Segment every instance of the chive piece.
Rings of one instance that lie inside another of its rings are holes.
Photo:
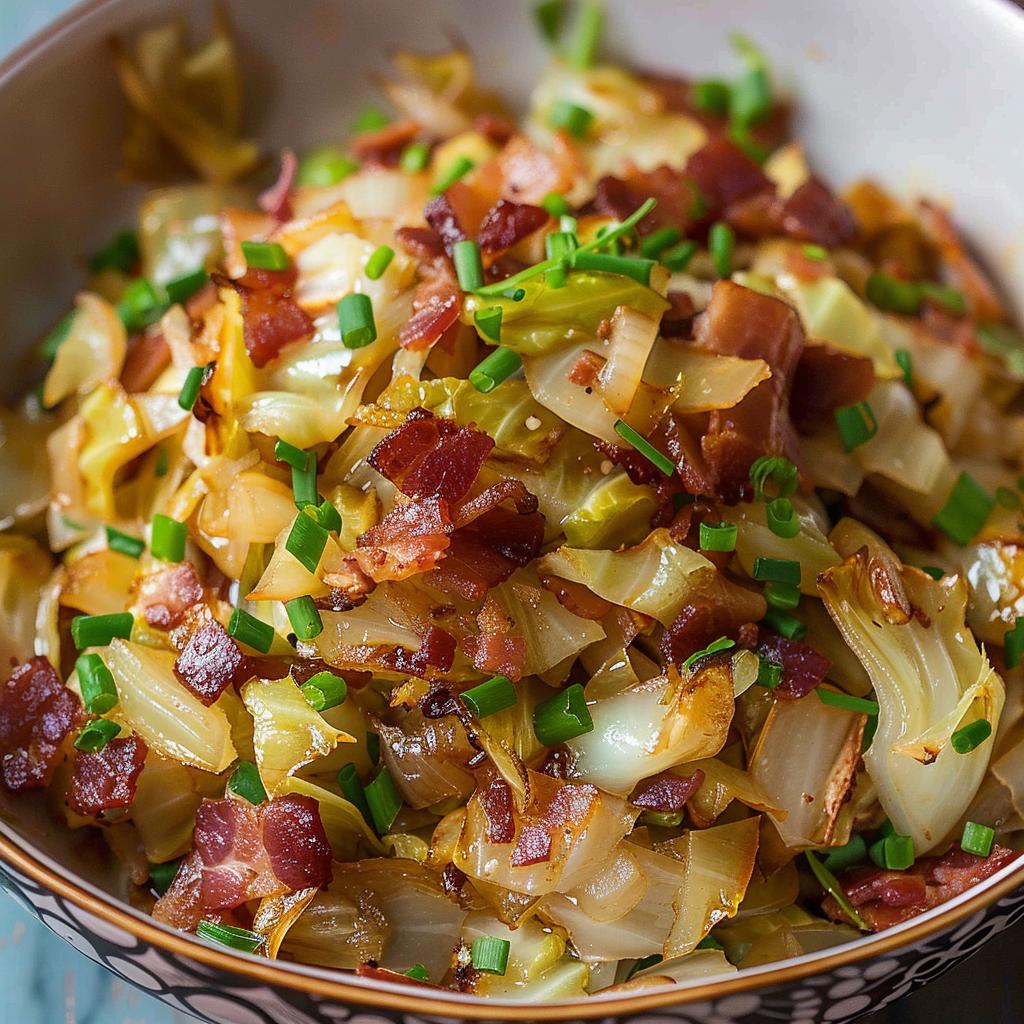
[[[867,719],[864,727],[862,736],[861,749],[862,753],[866,752],[870,747],[878,726],[878,716],[872,716]]]
[[[629,277],[644,285],[649,286],[651,274],[658,261],[651,259],[618,256],[602,253],[582,253],[570,258],[575,269],[602,272]]]
[[[987,740],[992,735],[992,724],[986,719],[978,719],[956,730],[950,737],[950,743],[954,751],[959,754],[967,754],[971,752]]]
[[[830,871],[834,872],[841,871],[861,863],[867,858],[867,844],[861,835],[855,833],[846,844],[829,848],[824,859],[824,866]]]
[[[370,761],[375,765],[380,764],[381,757],[380,746],[380,738],[379,733],[371,731],[367,731],[365,736],[368,756]]]
[[[422,964],[416,963],[410,969],[404,972],[404,976],[416,981],[429,982],[429,973]]]
[[[1014,510],[1020,508],[1021,504],[1021,499],[1019,494],[1011,488],[1003,486],[998,486],[995,491],[995,496],[996,500],[1000,506],[1009,510]]]
[[[326,146],[311,151],[303,155],[299,163],[296,180],[299,186],[327,187],[337,184],[360,169],[359,164],[348,157],[338,147]]]
[[[775,582],[799,585],[801,578],[801,567],[799,562],[794,560],[780,559],[759,556],[754,559],[751,575],[753,579],[765,582]]]
[[[395,254],[393,249],[386,245],[381,245],[371,254],[366,263],[364,269],[365,276],[371,280],[379,280],[391,263]]]
[[[726,637],[720,637],[704,648],[690,655],[683,663],[683,669],[688,672],[698,661],[715,654],[731,649],[735,647],[735,641]]]
[[[252,954],[261,949],[265,944],[265,938],[252,931],[240,927],[205,921],[200,921],[196,928],[196,935],[210,941],[230,948],[234,950]]]
[[[183,304],[206,285],[210,279],[209,275],[205,268],[201,267],[199,269],[170,281],[165,287],[166,294],[171,304]]]
[[[280,244],[271,242],[243,241],[240,246],[248,268],[272,271],[284,271],[289,269],[291,265],[290,257]]]
[[[39,346],[39,355],[43,360],[52,361],[60,347],[70,334],[76,316],[75,312],[71,312],[62,318],[42,341]]]
[[[326,710],[339,705],[345,701],[347,694],[347,685],[344,679],[329,671],[321,671],[312,676],[299,688],[304,696],[313,708],[319,712]]]
[[[199,395],[201,389],[206,368],[197,366],[189,369],[177,400],[179,407],[186,411],[191,411]]]
[[[966,300],[963,294],[955,289],[931,282],[920,282],[918,286],[923,297],[940,306],[955,316],[964,316],[967,312]]]
[[[769,529],[776,535],[785,539],[791,539],[800,533],[800,522],[793,505],[789,498],[778,498],[768,503],[766,510],[766,519]]]
[[[125,533],[113,527],[105,526],[106,541],[109,549],[136,559],[140,558],[145,549],[145,541]]]
[[[1024,376],[1024,336],[1009,326],[997,324],[988,324],[976,326],[975,334],[978,345],[986,353],[999,359],[1015,378]]]
[[[726,223],[722,221],[718,221],[711,226],[708,238],[709,252],[717,275],[721,278],[729,278],[732,272],[733,253],[735,245],[735,235],[732,228]]]
[[[727,116],[729,110],[731,95],[731,86],[726,82],[715,79],[707,79],[694,83],[690,92],[690,101],[694,108],[704,113],[722,117]]]
[[[734,524],[724,522],[714,525],[701,521],[699,531],[699,546],[701,550],[709,551],[730,552],[735,550],[738,531],[738,527]]]
[[[673,462],[633,428],[620,419],[615,421],[614,430],[623,440],[646,458],[665,475],[671,477],[675,470],[675,466]]]
[[[685,240],[662,254],[661,261],[669,270],[675,273],[684,271],[698,250],[698,244],[692,240]]]
[[[104,270],[117,270],[127,274],[137,267],[140,261],[140,249],[137,235],[131,231],[124,230],[116,233],[104,247],[96,252],[90,259],[89,268],[92,273],[98,273]]]
[[[274,459],[297,469],[307,469],[310,453],[279,438],[275,444],[274,453]]]
[[[800,641],[805,639],[807,631],[806,625],[794,616],[776,608],[769,608],[762,621],[772,630],[788,639]]]
[[[384,835],[390,829],[402,806],[402,799],[387,769],[383,767],[375,778],[363,788],[374,826],[379,835]]]
[[[511,680],[502,675],[495,675],[490,679],[462,693],[461,698],[476,718],[482,719],[515,705],[517,698],[516,689]]]
[[[152,888],[159,896],[164,895],[171,885],[179,870],[181,863],[181,857],[174,860],[158,864],[151,864],[149,868],[149,881]]]
[[[475,367],[469,374],[469,381],[477,391],[488,394],[521,368],[522,360],[518,353],[506,347],[499,347],[492,352]]]
[[[915,859],[912,839],[908,836],[893,834],[882,838],[871,845],[868,851],[870,859],[879,867],[889,870],[904,870],[913,866]]]
[[[806,244],[802,246],[802,252],[805,257],[815,262],[825,262],[828,258],[829,253],[825,247],[815,244]]]
[[[268,795],[263,784],[256,764],[249,761],[239,761],[232,773],[227,784],[227,790],[243,798],[253,805],[258,805],[267,801]]]
[[[886,818],[879,828],[879,835],[883,838],[897,835],[896,829],[890,818]]]
[[[338,772],[337,779],[338,785],[344,797],[358,809],[369,825],[373,823],[372,815],[356,767],[353,763],[346,763]]]
[[[232,613],[227,630],[228,634],[240,642],[255,650],[265,654],[269,652],[274,640],[275,632],[273,627],[240,608],[235,608]]]
[[[967,821],[964,827],[959,847],[966,852],[982,857],[988,857],[991,852],[995,837],[995,831],[990,827],[970,821]]]
[[[328,538],[328,532],[309,515],[299,514],[295,519],[287,537],[285,547],[309,572],[315,573]]]
[[[432,189],[432,195],[439,195],[446,191],[449,187],[469,173],[475,166],[474,161],[462,154],[447,168],[441,174],[435,182]]]
[[[759,666],[756,684],[764,687],[768,689],[775,689],[782,683],[782,665],[763,656],[759,658]]]
[[[911,353],[905,349],[900,349],[895,351],[895,359],[902,372],[904,383],[909,387],[913,387],[913,366]]]
[[[849,453],[875,436],[878,430],[878,422],[868,402],[862,401],[853,405],[837,408],[833,413],[845,450]]]
[[[71,620],[71,632],[73,641],[77,649],[81,650],[88,647],[108,646],[113,638],[130,639],[134,619],[130,612],[96,615],[78,615]]]
[[[118,704],[119,698],[115,682],[111,673],[97,653],[81,654],[76,661],[76,667],[83,704],[89,713],[102,716]]]
[[[342,519],[340,514],[334,505],[330,500],[326,499],[316,508],[316,521],[329,533],[336,533],[340,531],[342,524]]]
[[[682,238],[682,232],[673,227],[663,227],[653,232],[641,241],[641,253],[645,258],[657,259],[663,251],[679,242]]]
[[[820,701],[824,704],[854,713],[875,716],[879,715],[879,706],[877,701],[857,697],[844,693],[824,688],[819,686],[815,691]]]
[[[553,44],[557,39],[560,33],[564,19],[566,7],[565,0],[543,0],[535,4],[533,9],[534,19],[541,34],[548,44]]]
[[[87,753],[96,753],[104,749],[108,743],[120,733],[121,727],[118,723],[110,719],[98,718],[88,723],[80,732],[74,742],[74,746],[77,750]]]
[[[995,505],[995,499],[964,470],[959,476],[944,506],[931,522],[952,540],[962,546],[968,544],[983,527]]]
[[[609,234],[612,228],[610,225],[604,225],[597,229],[596,236],[602,243],[602,247],[606,248],[610,254],[618,256],[622,255],[622,247],[621,240],[616,238],[609,239],[606,246],[604,241]]]
[[[157,513],[152,519],[150,549],[154,557],[169,562],[181,562],[185,559],[186,541],[188,532],[186,524],[163,514]]]
[[[629,970],[624,980],[628,981],[633,978],[636,974],[651,967],[655,966],[663,962],[663,956],[660,954],[653,954],[639,959],[638,958]]]
[[[798,484],[798,470],[795,464],[784,457],[766,455],[758,458],[750,467],[749,476],[754,488],[756,499],[766,501],[773,497],[788,498],[796,492]],[[773,486],[774,493],[769,494],[767,486],[770,482]]]
[[[496,975],[505,975],[510,951],[510,944],[508,940],[492,936],[481,936],[474,939],[471,948],[472,968],[485,973]]]
[[[1012,628],[1004,634],[1004,651],[1007,668],[1014,668],[1019,665],[1024,654],[1024,617],[1017,617]]]
[[[575,233],[556,231],[545,237],[546,256],[552,265],[545,275],[545,284],[551,289],[559,289],[565,286],[567,273],[568,257],[578,244]]]
[[[944,570],[938,567],[932,566],[922,566],[922,571],[935,580],[941,580],[946,574]]]
[[[787,611],[797,608],[800,602],[801,594],[798,586],[794,584],[775,581],[771,581],[765,584],[764,596],[769,605],[774,608]]]
[[[323,630],[323,623],[314,600],[311,596],[305,595],[285,602],[285,609],[290,623],[298,639],[307,641],[316,638]]]
[[[157,451],[157,456],[154,465],[154,473],[156,477],[160,478],[166,475],[169,469],[169,454],[166,447],[160,446]]]
[[[376,340],[377,333],[371,299],[368,295],[361,293],[351,293],[344,296],[337,304],[340,329],[344,346],[350,349],[357,349],[367,346]]]
[[[811,851],[805,851],[805,857],[817,881],[827,893],[833,897],[850,922],[865,933],[870,930],[863,919],[849,901],[844,890],[830,870],[820,861],[815,853]]]
[[[602,4],[595,1],[584,4],[578,18],[574,33],[566,54],[566,60],[571,66],[580,70],[585,70],[591,67],[597,58],[604,26],[604,12]]]
[[[722,951],[724,951],[724,946],[710,935],[707,935],[699,942],[695,948],[700,949],[712,949]]]
[[[563,196],[556,192],[550,192],[544,196],[540,205],[554,218],[558,218],[570,214],[570,207],[567,201]]]
[[[400,158],[400,167],[403,172],[410,174],[422,172],[428,165],[430,157],[430,146],[424,142],[412,142],[403,151]]]
[[[500,343],[502,318],[503,318],[503,311],[501,307],[489,307],[474,311],[474,323],[479,333],[485,338],[496,343]]]
[[[453,259],[459,284],[464,292],[473,292],[484,285],[484,277],[479,248],[475,241],[468,239],[464,239],[455,244],[452,251]]]
[[[548,116],[548,126],[554,130],[564,130],[574,138],[583,138],[593,120],[593,116],[590,111],[567,100],[559,100],[553,104]]]
[[[117,312],[127,331],[131,333],[140,331],[159,320],[167,308],[167,303],[151,282],[145,279],[137,279],[128,284],[117,304]]]
[[[908,315],[916,315],[920,309],[921,293],[918,285],[881,272],[876,271],[869,276],[865,288],[865,295],[872,304],[881,309]]]
[[[730,119],[736,125],[747,127],[763,119],[771,112],[773,105],[771,84],[765,60],[760,51],[745,37],[736,32],[730,37],[733,45],[748,67],[731,89],[729,108]]]
[[[315,456],[313,452],[308,452],[305,467],[292,467],[292,486],[295,505],[301,510],[311,505],[316,505],[320,502],[317,487],[317,465]]]
[[[559,231],[576,235],[578,230],[578,222],[577,218],[568,214],[560,215],[559,222]]]
[[[594,727],[584,694],[583,687],[578,683],[570,686],[537,706],[534,712],[533,721],[534,732],[538,740],[546,746],[555,746],[575,737],[591,732]]]
[[[391,123],[391,119],[383,112],[376,108],[368,107],[361,111],[353,125],[352,130],[353,134],[359,134],[378,131],[386,127]]]

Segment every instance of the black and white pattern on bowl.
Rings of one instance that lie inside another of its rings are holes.
[[[221,971],[150,945],[42,887],[0,861],[0,884],[46,926],[76,949],[128,983],[178,1009],[215,1024],[458,1024],[458,1018],[428,1017],[343,1005],[314,995],[268,985]],[[787,984],[696,1003],[602,1020],[601,1024],[760,1024],[785,1021],[789,1024],[843,1023],[885,1006],[934,979],[975,953],[991,938],[1024,917],[1024,889],[967,918],[954,927],[898,951]]]

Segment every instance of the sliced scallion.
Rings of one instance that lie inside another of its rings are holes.
[[[325,146],[304,154],[299,163],[296,180],[299,186],[327,187],[337,184],[358,170],[360,165],[348,157],[336,147]]]
[[[235,926],[205,921],[200,921],[196,928],[196,935],[207,940],[230,948],[234,950],[249,953],[255,953],[263,947],[266,941],[265,937],[247,929]]]
[[[844,890],[830,870],[822,863],[813,851],[805,851],[805,857],[817,881],[822,887],[836,902],[851,923],[861,930],[866,932],[870,930],[865,922],[850,902]]]
[[[184,560],[188,530],[186,524],[163,514],[158,513],[153,516],[151,527],[150,549],[154,557],[165,561],[177,563]]]
[[[474,323],[479,333],[486,339],[495,343],[500,343],[503,311],[500,306],[477,309],[474,313]]]
[[[861,863],[867,859],[867,844],[861,835],[855,833],[847,843],[841,846],[831,847],[827,849],[823,865],[831,872],[842,871]]]
[[[878,430],[878,422],[868,402],[862,401],[853,405],[837,408],[833,414],[846,452],[850,452],[875,436]]]
[[[285,602],[285,608],[289,621],[296,636],[300,640],[309,641],[318,636],[323,630],[323,624],[318,610],[312,596],[304,595]]]
[[[140,558],[145,549],[145,542],[140,538],[132,536],[113,527],[105,526],[105,532],[108,549],[135,559]]]
[[[287,253],[279,243],[254,241],[242,241],[241,250],[247,266],[252,269],[258,269],[272,271],[285,271],[291,267],[291,260]]]
[[[375,778],[364,787],[364,793],[376,831],[382,836],[390,829],[402,806],[402,799],[387,769],[383,767]]]
[[[547,746],[556,746],[568,740],[592,731],[594,727],[582,686],[577,683],[566,688],[540,704],[535,709],[533,721],[535,735],[540,742]]]
[[[377,339],[377,332],[371,300],[369,296],[363,293],[351,293],[344,296],[337,304],[339,323],[343,344],[350,349],[363,348]]]
[[[799,585],[801,578],[801,567],[799,561],[784,559],[779,559],[759,556],[754,559],[751,574],[754,580],[766,582],[778,582]]]
[[[604,6],[596,0],[591,0],[582,7],[565,57],[571,66],[580,70],[586,70],[594,64],[599,50],[604,26]]]
[[[858,697],[819,686],[815,691],[820,701],[824,704],[857,714],[864,714],[870,716],[877,716],[879,712],[879,704],[875,701]]]
[[[962,850],[980,857],[988,857],[991,852],[995,838],[995,831],[990,827],[969,820],[965,824],[962,834],[960,845]]]
[[[98,654],[88,653],[79,656],[76,662],[76,670],[79,682],[83,704],[90,714],[99,715],[105,714],[117,705],[119,698],[114,678]]]
[[[263,784],[256,764],[248,761],[239,761],[233,771],[227,784],[227,790],[243,798],[253,805],[260,805],[268,799],[268,795]]]
[[[495,675],[490,679],[462,693],[461,698],[476,718],[481,719],[497,713],[515,704],[517,699],[515,686],[505,675]]]
[[[717,275],[721,278],[729,278],[732,273],[733,254],[735,246],[735,234],[732,228],[723,221],[719,221],[712,225],[709,231],[708,242],[710,256]]]
[[[1004,634],[1004,651],[1006,666],[1011,669],[1019,665],[1024,654],[1024,617],[1017,617],[1012,628]]]
[[[738,533],[738,527],[734,524],[723,522],[714,525],[702,520],[699,530],[699,546],[701,550],[723,552],[730,552],[735,550]]]
[[[769,502],[766,508],[766,521],[770,530],[778,536],[787,539],[791,539],[800,533],[800,522],[790,498],[778,498]]]
[[[992,724],[986,719],[978,719],[954,731],[950,738],[950,745],[957,754],[969,754],[988,739],[992,733]]]
[[[794,616],[784,611],[774,608],[769,608],[764,617],[763,621],[770,629],[784,637],[791,640],[801,641],[806,637],[807,629],[806,625]]]
[[[469,373],[469,381],[478,392],[487,393],[492,391],[522,367],[522,360],[518,353],[511,349],[503,347],[498,347],[483,360]]]
[[[71,633],[74,644],[80,650],[90,647],[108,646],[113,638],[130,639],[134,618],[130,612],[75,616],[71,622]]]
[[[275,632],[273,627],[240,608],[235,608],[232,613],[227,630],[228,634],[240,642],[257,651],[265,654],[269,652],[273,644]]]
[[[430,159],[430,146],[424,142],[415,142],[408,145],[403,151],[400,158],[400,167],[402,171],[409,174],[418,173],[426,169]]]
[[[365,276],[372,281],[380,279],[394,259],[395,253],[393,249],[386,245],[380,245],[369,257],[364,268]]]
[[[99,718],[88,723],[79,733],[74,742],[74,748],[85,753],[97,753],[103,750],[111,740],[117,737],[121,730],[121,726],[115,721],[109,719]]]
[[[941,530],[957,544],[964,545],[969,544],[983,527],[995,505],[995,499],[965,471],[962,471],[943,507],[933,520],[933,524]]]
[[[675,466],[673,462],[633,428],[620,419],[615,421],[614,430],[623,440],[651,462],[658,469],[667,476],[672,476],[675,470]]]
[[[453,163],[442,172],[434,184],[432,191],[433,196],[439,195],[446,191],[449,187],[469,173],[475,166],[474,161],[467,156],[463,155],[456,159]]]
[[[330,671],[321,671],[312,676],[299,688],[306,699],[314,709],[320,712],[339,705],[345,701],[347,694],[347,685],[344,679]]]
[[[554,130],[563,130],[575,138],[582,138],[586,133],[593,119],[593,114],[589,110],[567,100],[559,100],[552,105],[548,117],[548,126]]]
[[[453,260],[459,284],[464,292],[473,292],[484,285],[484,275],[478,243],[470,239],[464,239],[454,244],[452,252]]]
[[[688,672],[699,661],[709,656],[729,650],[735,647],[735,641],[726,637],[720,637],[706,647],[691,654],[683,663],[683,669]]]

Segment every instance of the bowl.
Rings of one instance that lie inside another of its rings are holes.
[[[82,834],[56,827],[42,802],[0,794],[0,882],[51,930],[126,981],[203,1020],[226,1024],[489,1020],[678,1022],[847,1021],[891,1002],[954,966],[1024,915],[1024,862],[1018,861],[952,901],[880,935],[708,982],[565,1004],[528,1005],[432,992],[224,951],[163,927],[127,904],[127,886]],[[1024,289],[1024,148],[1014,144],[1024,113],[1018,70],[1024,49],[1024,14],[1003,0],[777,0],[609,0],[609,39],[616,54],[644,68],[712,74],[729,68],[728,31],[739,28],[759,42],[799,104],[799,131],[817,168],[836,184],[870,173],[900,192],[948,198],[1020,310]],[[0,264],[0,328],[13,367],[51,323],[82,277],[78,254],[92,250],[132,216],[139,195],[116,178],[124,112],[105,41],[176,15],[204,25],[210,17],[210,0],[89,0],[29,42],[0,65],[0,136],[14,141],[0,167],[5,206]],[[544,59],[527,3],[497,0],[294,0],[235,0],[230,4],[243,55],[252,133],[268,147],[309,145],[345,135],[353,111],[375,95],[370,79],[392,47],[440,48],[455,31],[469,43],[488,81],[520,102]],[[10,372],[4,388],[14,392],[19,375]]]

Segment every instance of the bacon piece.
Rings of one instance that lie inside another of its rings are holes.
[[[147,391],[169,365],[171,361],[171,354],[169,346],[162,333],[138,335],[129,343],[120,379],[126,393],[133,394]]]
[[[467,234],[461,226],[450,200],[446,194],[441,194],[431,199],[427,204],[424,210],[424,217],[431,228],[435,231],[442,241],[444,251],[450,258],[455,244],[467,238]]]
[[[519,204],[500,199],[496,205],[489,210],[483,219],[477,237],[481,253],[492,254],[502,252],[512,247],[549,222],[549,214],[543,208],[525,204]]]
[[[359,133],[352,141],[352,148],[361,163],[369,166],[392,167],[398,165],[403,149],[419,135],[422,126],[414,120],[402,119],[391,123],[378,130]]]
[[[594,808],[600,792],[590,784],[561,784],[554,793],[535,794],[531,805],[527,810],[511,858],[511,866],[526,866],[550,860],[556,834],[579,834]]]
[[[402,227],[395,230],[395,238],[399,245],[411,256],[424,262],[430,263],[445,256],[445,250],[442,238],[433,228],[413,227]]]
[[[298,169],[298,160],[293,150],[286,148],[281,151],[281,165],[278,178],[275,183],[259,195],[258,202],[259,207],[280,222],[284,222],[292,219],[293,213],[291,202],[291,194],[294,188]]]
[[[719,604],[686,604],[671,625],[663,632],[660,643],[660,651],[664,664],[679,666],[693,654],[703,649],[716,639],[723,636],[734,638],[742,623],[735,621],[728,608]]]
[[[81,702],[74,692],[66,688],[47,658],[36,656],[15,668],[0,692],[0,778],[9,790],[14,791],[45,787],[51,780],[67,738],[82,718]]]
[[[311,319],[291,297],[297,278],[297,270],[293,267],[284,271],[248,269],[244,276],[230,282],[241,297],[245,345],[254,365],[260,369],[277,356],[283,347],[312,334],[314,328]]]
[[[358,547],[353,556],[360,570],[376,582],[401,579],[426,571],[436,565],[450,544],[451,521],[447,511],[447,503],[437,497],[396,505],[378,525],[356,539]]]
[[[524,136],[516,134],[507,144],[495,160],[503,178],[502,197],[517,203],[539,204],[549,192],[563,193],[569,190],[572,184],[574,171],[570,154],[556,148],[550,155]]]
[[[193,850],[182,862],[171,884],[163,895],[156,901],[152,913],[154,919],[169,926],[183,931],[194,932],[203,915],[201,889],[202,871],[202,861],[198,852]]]
[[[819,179],[811,177],[791,194],[781,208],[781,220],[783,231],[792,238],[832,248],[848,244],[857,236],[857,223],[850,209]]]
[[[486,837],[489,842],[501,844],[510,843],[515,839],[515,829],[512,794],[509,786],[503,779],[496,779],[491,781],[487,787],[480,792],[480,803],[487,820]]]
[[[797,366],[791,391],[790,412],[797,425],[807,430],[831,420],[837,408],[855,404],[867,398],[874,385],[874,368],[870,358],[851,355],[826,345],[812,345],[804,347]]]
[[[759,627],[758,637],[755,648],[758,654],[782,666],[782,681],[774,692],[779,697],[798,699],[807,695],[823,682],[831,667],[831,661],[808,644],[785,638]]]
[[[430,625],[423,636],[418,650],[410,655],[404,648],[398,648],[392,662],[396,671],[424,678],[431,674],[430,670],[435,669],[443,673],[450,670],[454,661],[457,644],[455,638],[445,630],[435,625]]]
[[[679,171],[663,165],[651,171],[643,171],[630,164],[621,178],[606,176],[597,182],[594,203],[597,212],[622,220],[631,215],[649,196],[657,199],[657,205],[638,225],[638,232],[643,236],[659,228],[669,226],[685,231],[704,218],[702,195],[696,182]]]
[[[541,574],[539,578],[542,587],[553,594],[561,605],[577,616],[600,622],[614,607],[611,603],[599,597],[582,584],[549,574]]]
[[[292,891],[327,885],[332,877],[332,851],[320,815],[318,802],[311,797],[291,794],[276,798],[261,806],[258,813],[263,842],[273,871],[277,878]]]
[[[232,684],[238,685],[248,680],[252,674],[252,665],[237,643],[216,620],[210,619],[191,632],[174,665],[175,676],[200,702],[207,706],[213,704],[225,689]]]
[[[690,156],[684,170],[685,176],[695,181],[708,204],[708,213],[713,215],[739,200],[761,191],[771,189],[771,183],[759,165],[726,138],[719,136],[711,139],[699,150]]]
[[[703,783],[706,774],[697,768],[690,776],[683,778],[671,772],[665,772],[641,782],[637,787],[630,800],[633,805],[648,810],[670,813],[681,811],[688,800],[692,798]]]
[[[414,314],[401,329],[399,341],[402,347],[415,351],[421,351],[437,343],[449,328],[453,327],[458,321],[461,303],[461,293],[456,282],[449,272],[421,282],[413,301]]]
[[[112,739],[101,751],[94,753],[77,752],[67,798],[73,812],[83,816],[97,816],[106,810],[128,808],[134,799],[139,775],[143,769],[148,749],[144,741],[134,735],[130,737]]]
[[[502,674],[515,682],[522,678],[526,656],[525,638],[513,632],[514,624],[500,603],[488,595],[476,619],[480,635],[464,637],[463,646],[473,661],[475,667],[481,672]]]
[[[202,585],[191,562],[185,562],[159,571],[144,578],[139,587],[138,600],[147,624],[155,629],[168,630],[181,624],[187,610],[202,600],[204,592]]]

